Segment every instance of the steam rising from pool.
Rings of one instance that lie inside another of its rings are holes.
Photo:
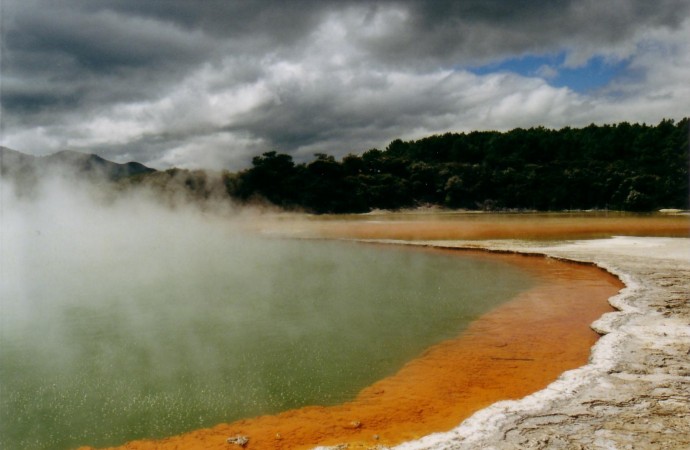
[[[0,299],[0,448],[60,449],[84,445],[109,446],[140,437],[159,437],[217,423],[312,404],[333,404],[353,398],[360,389],[393,372],[432,344],[456,335],[469,321],[528,286],[532,281],[512,267],[457,257],[339,243],[269,239],[243,232],[242,219],[207,213],[190,206],[166,207],[149,195],[129,193],[110,195],[91,185],[66,183],[59,178],[44,182],[38,195],[16,197],[12,184],[2,181],[2,215]]]

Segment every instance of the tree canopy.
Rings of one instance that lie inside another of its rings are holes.
[[[19,192],[27,193],[43,174],[52,169],[70,168],[76,177],[110,181],[122,189],[145,185],[165,194],[171,201],[180,196],[196,200],[225,200],[229,197],[240,203],[267,202],[284,209],[323,213],[357,213],[380,209],[393,210],[426,206],[474,210],[600,210],[651,211],[664,208],[689,209],[689,119],[685,118],[679,121],[663,120],[657,125],[621,123],[613,125],[592,125],[577,129],[568,127],[557,130],[540,127],[526,129],[518,128],[507,132],[481,131],[435,135],[412,141],[394,140],[383,150],[373,148],[358,155],[350,154],[339,160],[326,153],[317,153],[311,161],[296,163],[291,155],[272,151],[253,157],[251,168],[235,173],[226,172],[221,176],[198,170],[171,169],[159,172],[137,163],[115,164],[97,156],[63,152],[45,157],[32,157],[0,146],[1,175],[15,181]]]
[[[311,162],[296,164],[291,156],[273,151],[254,158],[251,168],[234,174],[226,174],[225,182],[229,194],[236,199],[247,202],[259,198],[285,208],[301,209],[317,213],[367,212],[373,209],[397,209],[424,206],[471,209],[510,209],[547,210],[606,209],[646,211],[662,208],[688,208],[689,119],[678,121],[664,120],[655,126],[626,123],[554,130],[541,127],[526,129],[519,128],[507,132],[481,131],[436,135],[413,141],[394,140],[383,150],[371,149],[359,155],[350,154],[339,161],[324,153],[316,154]]]

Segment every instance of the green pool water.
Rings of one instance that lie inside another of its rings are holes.
[[[22,227],[17,239],[4,245],[13,255],[13,265],[5,260],[0,337],[0,449],[67,449],[81,445],[108,446],[143,437],[161,437],[223,422],[314,404],[327,405],[350,400],[364,387],[392,373],[433,344],[457,335],[470,321],[534,283],[525,273],[505,264],[463,256],[339,242],[279,240],[238,235],[221,227],[174,221],[168,223],[107,220],[90,225],[87,232],[70,220],[57,226],[41,224],[38,230]]]

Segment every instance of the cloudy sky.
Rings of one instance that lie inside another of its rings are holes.
[[[316,151],[341,156],[387,145],[393,138],[412,139],[446,131],[499,130],[542,125],[555,128],[622,121],[656,123],[663,118],[680,119],[690,113],[690,0],[437,0],[433,1],[257,0],[2,0],[1,145],[38,156],[65,149],[92,152],[118,162],[136,160],[157,168],[175,167],[240,169],[248,166],[252,156],[271,150],[290,153],[299,161],[310,160]]]

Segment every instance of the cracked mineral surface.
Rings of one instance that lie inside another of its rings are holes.
[[[491,250],[539,253],[552,257],[596,264],[621,278],[627,286],[610,303],[620,311],[606,314],[593,324],[593,328],[604,335],[594,347],[588,365],[565,373],[545,389],[520,400],[500,402],[478,412],[450,432],[433,434],[422,439],[402,444],[398,449],[636,449],[690,449],[690,238],[649,238],[615,237],[615,238],[555,244],[520,241],[435,241],[415,244],[457,248],[482,248]]]

